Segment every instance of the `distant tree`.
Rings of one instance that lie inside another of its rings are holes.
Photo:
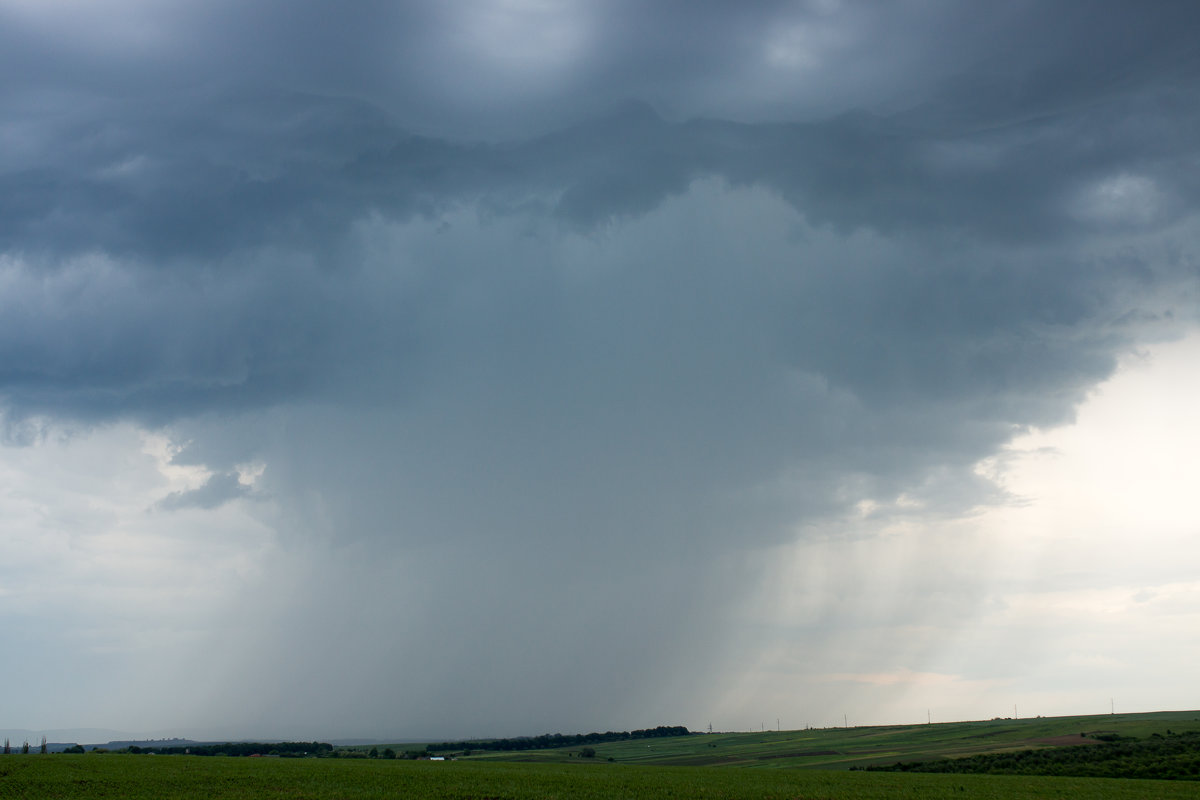
[[[30,751],[30,746],[28,741],[24,741],[21,750],[22,754],[28,754]]]
[[[43,735],[41,738],[40,749],[40,754],[47,754],[48,752],[47,738]]]
[[[649,738],[687,736],[691,732],[684,726],[659,726],[655,728],[630,731],[566,735],[559,733],[536,736],[505,739],[479,740],[437,743],[427,747],[431,751],[461,751],[469,748],[476,750],[506,751],[573,747],[581,745],[591,745],[597,743]]]
[[[579,751],[580,757],[587,758],[594,758],[596,754],[595,748],[588,747],[584,747]]]
[[[372,747],[368,754],[369,757],[374,759],[379,757],[379,752],[376,747]]]
[[[396,759],[396,753],[393,749],[389,747],[383,751],[383,757],[386,759]]]
[[[11,754],[11,749],[10,740],[6,737],[4,741],[3,753],[6,755]]]
[[[72,746],[67,748],[62,752],[72,754],[82,754],[86,752],[84,747],[80,744],[76,744]]]

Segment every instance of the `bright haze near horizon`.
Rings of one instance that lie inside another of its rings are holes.
[[[0,0],[0,648],[6,668],[0,729],[93,728],[196,738],[478,737],[683,725],[728,730],[1199,708],[1200,608],[1196,451],[1200,448],[1200,8],[1189,2],[682,2],[483,0],[456,3]]]

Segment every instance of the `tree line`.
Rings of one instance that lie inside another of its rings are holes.
[[[685,736],[691,733],[685,726],[659,726],[654,728],[630,731],[580,734],[545,734],[537,736],[446,742],[428,745],[428,751],[472,751],[477,750],[500,751],[512,751],[559,748],[610,742],[654,738]]]
[[[4,741],[2,753],[6,755],[12,754],[13,750],[10,740],[6,737]],[[46,737],[42,735],[39,751],[42,755],[48,753],[48,746]],[[30,744],[26,739],[20,747],[20,752],[23,754],[31,753]]]
[[[287,757],[320,756],[327,755],[333,751],[333,747],[330,743],[315,742],[284,742],[272,743],[250,742],[229,742],[217,744],[193,744],[182,746],[145,746],[131,745],[124,752],[138,754],[221,756],[241,756],[264,755]]]

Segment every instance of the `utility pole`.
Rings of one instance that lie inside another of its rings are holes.
[[[931,713],[929,709],[927,709],[927,725],[931,724]]]
[[[848,722],[846,714],[844,714],[844,728],[848,728]]]
[[[1019,719],[1019,718],[1017,711],[1017,706],[1018,705],[1014,704],[1014,719]]]

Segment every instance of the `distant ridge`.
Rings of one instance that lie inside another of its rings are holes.
[[[134,738],[138,735],[127,731],[102,728],[70,728],[66,729],[44,729],[40,730],[22,729],[0,729],[0,739],[7,738],[16,746],[25,741],[35,744],[40,743],[43,736],[50,742],[57,742],[104,745],[113,740]]]

